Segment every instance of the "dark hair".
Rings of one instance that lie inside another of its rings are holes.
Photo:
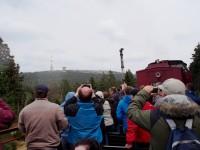
[[[105,99],[109,98],[109,93],[106,91],[104,91],[103,94]]]
[[[46,92],[42,92],[38,91],[40,92],[36,91],[36,98],[46,98],[47,97],[47,93]]]
[[[115,87],[111,87],[110,90],[114,93],[116,93],[117,92],[117,88]]]
[[[86,150],[102,150],[100,145],[96,140],[92,139],[85,139],[81,140],[74,145],[74,150],[75,150],[75,148],[82,145],[82,146],[86,146]]]
[[[133,89],[133,87],[129,86],[127,86],[124,91],[126,95],[132,95],[132,93],[131,93]]]
[[[194,88],[194,87],[192,83],[190,82],[186,84],[186,86],[188,90],[192,90],[193,92]]]
[[[133,88],[131,91],[131,95],[134,96],[140,91],[136,88]]]

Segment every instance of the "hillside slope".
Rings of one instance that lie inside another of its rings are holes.
[[[55,83],[59,82],[63,80],[68,80],[68,82],[73,84],[76,83],[83,83],[88,82],[91,77],[92,77],[96,80],[99,80],[102,76],[104,74],[108,74],[109,71],[100,71],[82,70],[71,70],[61,71],[57,70],[59,71],[45,71],[39,72],[23,73],[24,77],[24,82],[26,85],[30,85],[34,86],[37,84],[46,84]],[[123,75],[119,72],[113,72],[117,80],[121,80],[122,76]]]

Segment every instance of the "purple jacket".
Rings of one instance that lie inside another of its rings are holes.
[[[3,100],[4,99],[0,99],[0,130],[3,129],[8,128],[11,124],[14,119],[15,116],[13,111],[11,109]]]

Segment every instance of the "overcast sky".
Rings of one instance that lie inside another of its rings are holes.
[[[64,66],[68,69],[111,70],[120,71],[120,63],[119,50],[122,46],[124,49],[125,68],[130,69],[134,72],[139,69],[145,68],[147,64],[157,59],[179,59],[184,61],[189,64],[191,61],[191,57],[194,49],[200,40],[200,0],[0,0],[0,36],[9,45],[11,52],[15,57],[15,61],[19,64],[22,72],[33,71],[49,70],[51,56],[53,60],[54,69],[60,69]]]

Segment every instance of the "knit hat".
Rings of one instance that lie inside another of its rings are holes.
[[[47,93],[48,91],[48,87],[45,85],[40,85],[36,86],[36,92],[41,93]]]
[[[104,99],[104,96],[102,91],[97,91],[95,94],[102,99]]]
[[[177,79],[172,78],[165,80],[162,84],[157,87],[162,90],[166,95],[175,94],[180,94],[184,95],[185,93],[186,88],[184,83],[181,81]]]

